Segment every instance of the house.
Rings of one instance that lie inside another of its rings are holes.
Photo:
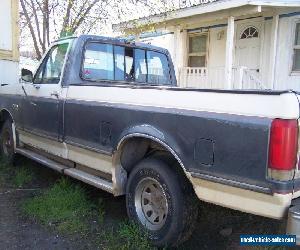
[[[300,91],[300,1],[292,0],[278,0],[274,1],[256,0],[200,0],[192,6],[183,8],[173,11],[114,25],[113,26],[114,31],[135,35],[136,40],[167,48],[170,52],[176,69],[176,74],[180,86],[186,87],[232,89],[292,89]]]
[[[18,0],[1,0],[0,9],[0,84],[8,84],[17,83],[19,76],[19,67],[18,63],[19,59],[19,39],[18,16]]]

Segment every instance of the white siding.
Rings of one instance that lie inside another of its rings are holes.
[[[262,82],[263,82],[267,88],[271,88],[269,82],[268,84],[269,76],[268,78],[269,73],[269,69],[270,53],[271,36],[272,24],[272,20],[265,20],[264,23],[264,41],[262,45],[262,59],[261,64]]]
[[[223,88],[223,84],[225,84],[224,73],[225,61],[226,43],[226,39],[227,27],[223,27],[219,28],[214,28],[210,29],[209,39],[208,56],[208,63],[209,81],[211,86],[213,85],[214,87]],[[218,40],[218,36],[218,35],[220,32],[224,34]]]
[[[8,53],[8,55],[0,58],[0,84],[14,84],[18,83],[19,73],[19,65],[16,59],[12,58],[15,56],[16,50],[13,39],[16,35],[16,31],[15,31],[13,26],[14,18],[17,18],[12,16],[12,11],[18,3],[17,1],[9,0],[1,0],[0,9],[0,52],[4,53]],[[2,61],[1,58],[5,58]],[[14,14],[17,15],[17,13]]]
[[[277,52],[276,66],[275,85],[275,89],[292,89],[300,92],[300,73],[296,74],[292,74],[291,70],[292,68],[292,62],[293,44],[295,40],[294,31],[294,25],[296,20],[300,20],[300,14],[299,16],[289,17],[285,17],[280,19],[279,28],[279,32]]]
[[[166,48],[170,53],[172,57],[173,62],[175,58],[173,56],[175,51],[174,44],[174,34],[170,33],[168,34],[162,35],[153,37],[143,38],[140,39],[141,42],[150,44],[156,46]]]
[[[18,62],[16,62],[5,60],[0,60],[0,73],[1,71],[0,78],[0,84],[4,84],[2,83],[9,84],[14,84],[18,83],[19,75],[19,66]]]
[[[11,0],[1,0],[0,15],[0,50],[12,50],[12,36],[13,38],[12,29],[12,24],[11,5],[12,4]]]

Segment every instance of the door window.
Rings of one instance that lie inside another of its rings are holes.
[[[60,44],[53,47],[51,49],[42,63],[35,77],[34,82],[36,84],[55,84],[59,83],[61,76],[64,63],[69,43],[63,43],[65,44]]]
[[[257,38],[259,37],[259,33],[257,29],[258,28],[256,28],[253,26],[246,28],[242,33],[240,37],[240,39],[246,39]]]

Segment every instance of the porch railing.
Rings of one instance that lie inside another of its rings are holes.
[[[196,87],[203,86],[204,89],[207,85],[208,81],[208,72],[207,68],[203,67],[185,67],[180,69],[180,77],[179,81],[181,86],[184,87]]]
[[[221,89],[225,87],[224,83],[225,79],[224,67],[205,68],[205,67],[200,68],[192,67],[184,67],[179,70],[179,82],[181,87],[196,88],[217,89]],[[250,69],[246,67],[234,67],[232,73],[232,83],[233,89],[266,89],[266,86],[264,86],[260,78],[260,74],[255,71]]]

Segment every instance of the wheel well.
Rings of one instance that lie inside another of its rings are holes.
[[[183,167],[179,161],[173,153],[163,145],[158,142],[153,140],[149,138],[138,137],[130,138],[123,142],[119,150],[121,151],[119,160],[120,164],[127,174],[128,177],[131,172],[138,162],[147,157],[153,157],[158,158],[163,161],[167,163],[178,175],[181,179],[183,181],[188,184],[188,187],[192,188],[192,185],[187,176]]]
[[[4,111],[3,109],[0,113],[0,129],[2,129],[2,127],[7,119],[10,119],[11,121],[13,120],[11,115],[8,111],[4,109]]]

